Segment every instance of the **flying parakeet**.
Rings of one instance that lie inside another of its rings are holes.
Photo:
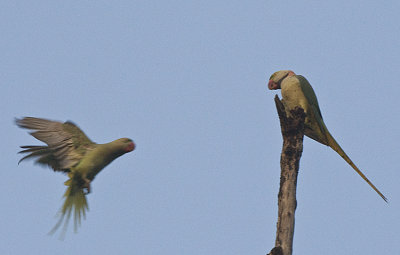
[[[54,233],[64,220],[64,234],[72,213],[74,217],[74,225],[75,233],[80,224],[82,216],[85,217],[88,206],[86,196],[91,190],[91,182],[101,170],[115,159],[126,153],[135,150],[135,143],[130,138],[122,138],[106,144],[97,144],[93,142],[86,136],[82,130],[70,121],[64,123],[43,119],[30,117],[26,117],[22,119],[16,119],[15,122],[19,127],[34,130],[30,134],[37,139],[47,144],[49,146],[21,146],[22,150],[18,153],[28,153],[18,162],[31,158],[35,158],[38,164],[51,167],[55,171],[66,173],[70,179],[64,183],[68,187],[64,195],[65,201],[60,210],[60,219],[50,233]]]
[[[278,71],[271,75],[268,85],[268,88],[272,90],[281,89],[282,97],[282,101],[285,107],[288,117],[291,110],[297,107],[303,108],[306,114],[305,125],[304,131],[305,135],[321,143],[330,147],[338,153],[362,178],[387,202],[386,198],[367,178],[357,167],[351,160],[331,135],[324,123],[315,93],[309,82],[301,75],[296,75],[293,71],[287,70],[281,70],[283,71]]]

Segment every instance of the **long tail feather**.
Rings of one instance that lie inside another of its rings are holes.
[[[385,202],[388,202],[387,198],[378,190],[375,186],[359,169],[351,160],[346,154],[336,141],[325,127],[326,132],[328,141],[328,145],[340,155],[356,172],[373,188]]]
[[[73,173],[69,173],[70,179],[64,183],[68,186],[68,187],[64,195],[65,200],[63,205],[59,212],[60,218],[49,234],[54,234],[57,230],[62,224],[64,222],[62,231],[60,237],[62,239],[64,239],[68,224],[73,212],[74,222],[74,231],[77,232],[78,228],[81,224],[81,220],[86,217],[86,211],[88,210],[88,206],[84,190],[80,187],[78,178]]]

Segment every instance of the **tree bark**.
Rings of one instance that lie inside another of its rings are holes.
[[[280,187],[278,197],[278,215],[277,230],[275,246],[268,255],[292,255],[292,249],[295,221],[295,212],[297,204],[296,197],[297,178],[299,169],[299,164],[303,148],[304,126],[305,114],[303,109],[297,107],[293,110],[290,111],[290,116],[287,116],[284,106],[277,95],[275,97],[275,101],[279,117],[283,139],[283,145],[280,164],[281,168]]]

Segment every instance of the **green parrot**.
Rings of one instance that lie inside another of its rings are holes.
[[[304,131],[305,135],[321,143],[330,147],[340,155],[364,180],[387,202],[386,198],[367,178],[350,159],[329,132],[323,120],[316,96],[313,89],[308,81],[302,75],[296,75],[293,71],[287,70],[280,70],[271,75],[268,85],[269,90],[281,89],[282,95],[282,101],[285,107],[288,117],[291,110],[297,107],[303,108],[306,114],[305,125]]]
[[[64,183],[68,187],[64,195],[65,199],[64,203],[60,210],[60,219],[49,233],[54,233],[65,219],[63,233],[65,233],[72,212],[74,216],[74,228],[76,232],[81,223],[81,217],[85,218],[88,207],[86,196],[91,190],[91,183],[95,177],[101,170],[115,159],[126,153],[135,150],[135,143],[130,138],[122,138],[106,144],[96,144],[89,139],[80,128],[70,121],[63,123],[40,118],[27,117],[14,120],[19,127],[34,130],[30,134],[37,139],[47,144],[47,146],[20,146],[23,150],[18,153],[28,153],[17,164],[26,159],[35,158],[38,164],[51,167],[54,171],[66,173],[70,179]]]

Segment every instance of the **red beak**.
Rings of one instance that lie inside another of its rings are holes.
[[[278,85],[272,80],[269,80],[268,87],[270,90],[274,90],[278,89]]]
[[[125,152],[130,152],[134,150],[135,149],[135,145],[132,141],[131,144],[130,142],[126,148],[125,147]]]

